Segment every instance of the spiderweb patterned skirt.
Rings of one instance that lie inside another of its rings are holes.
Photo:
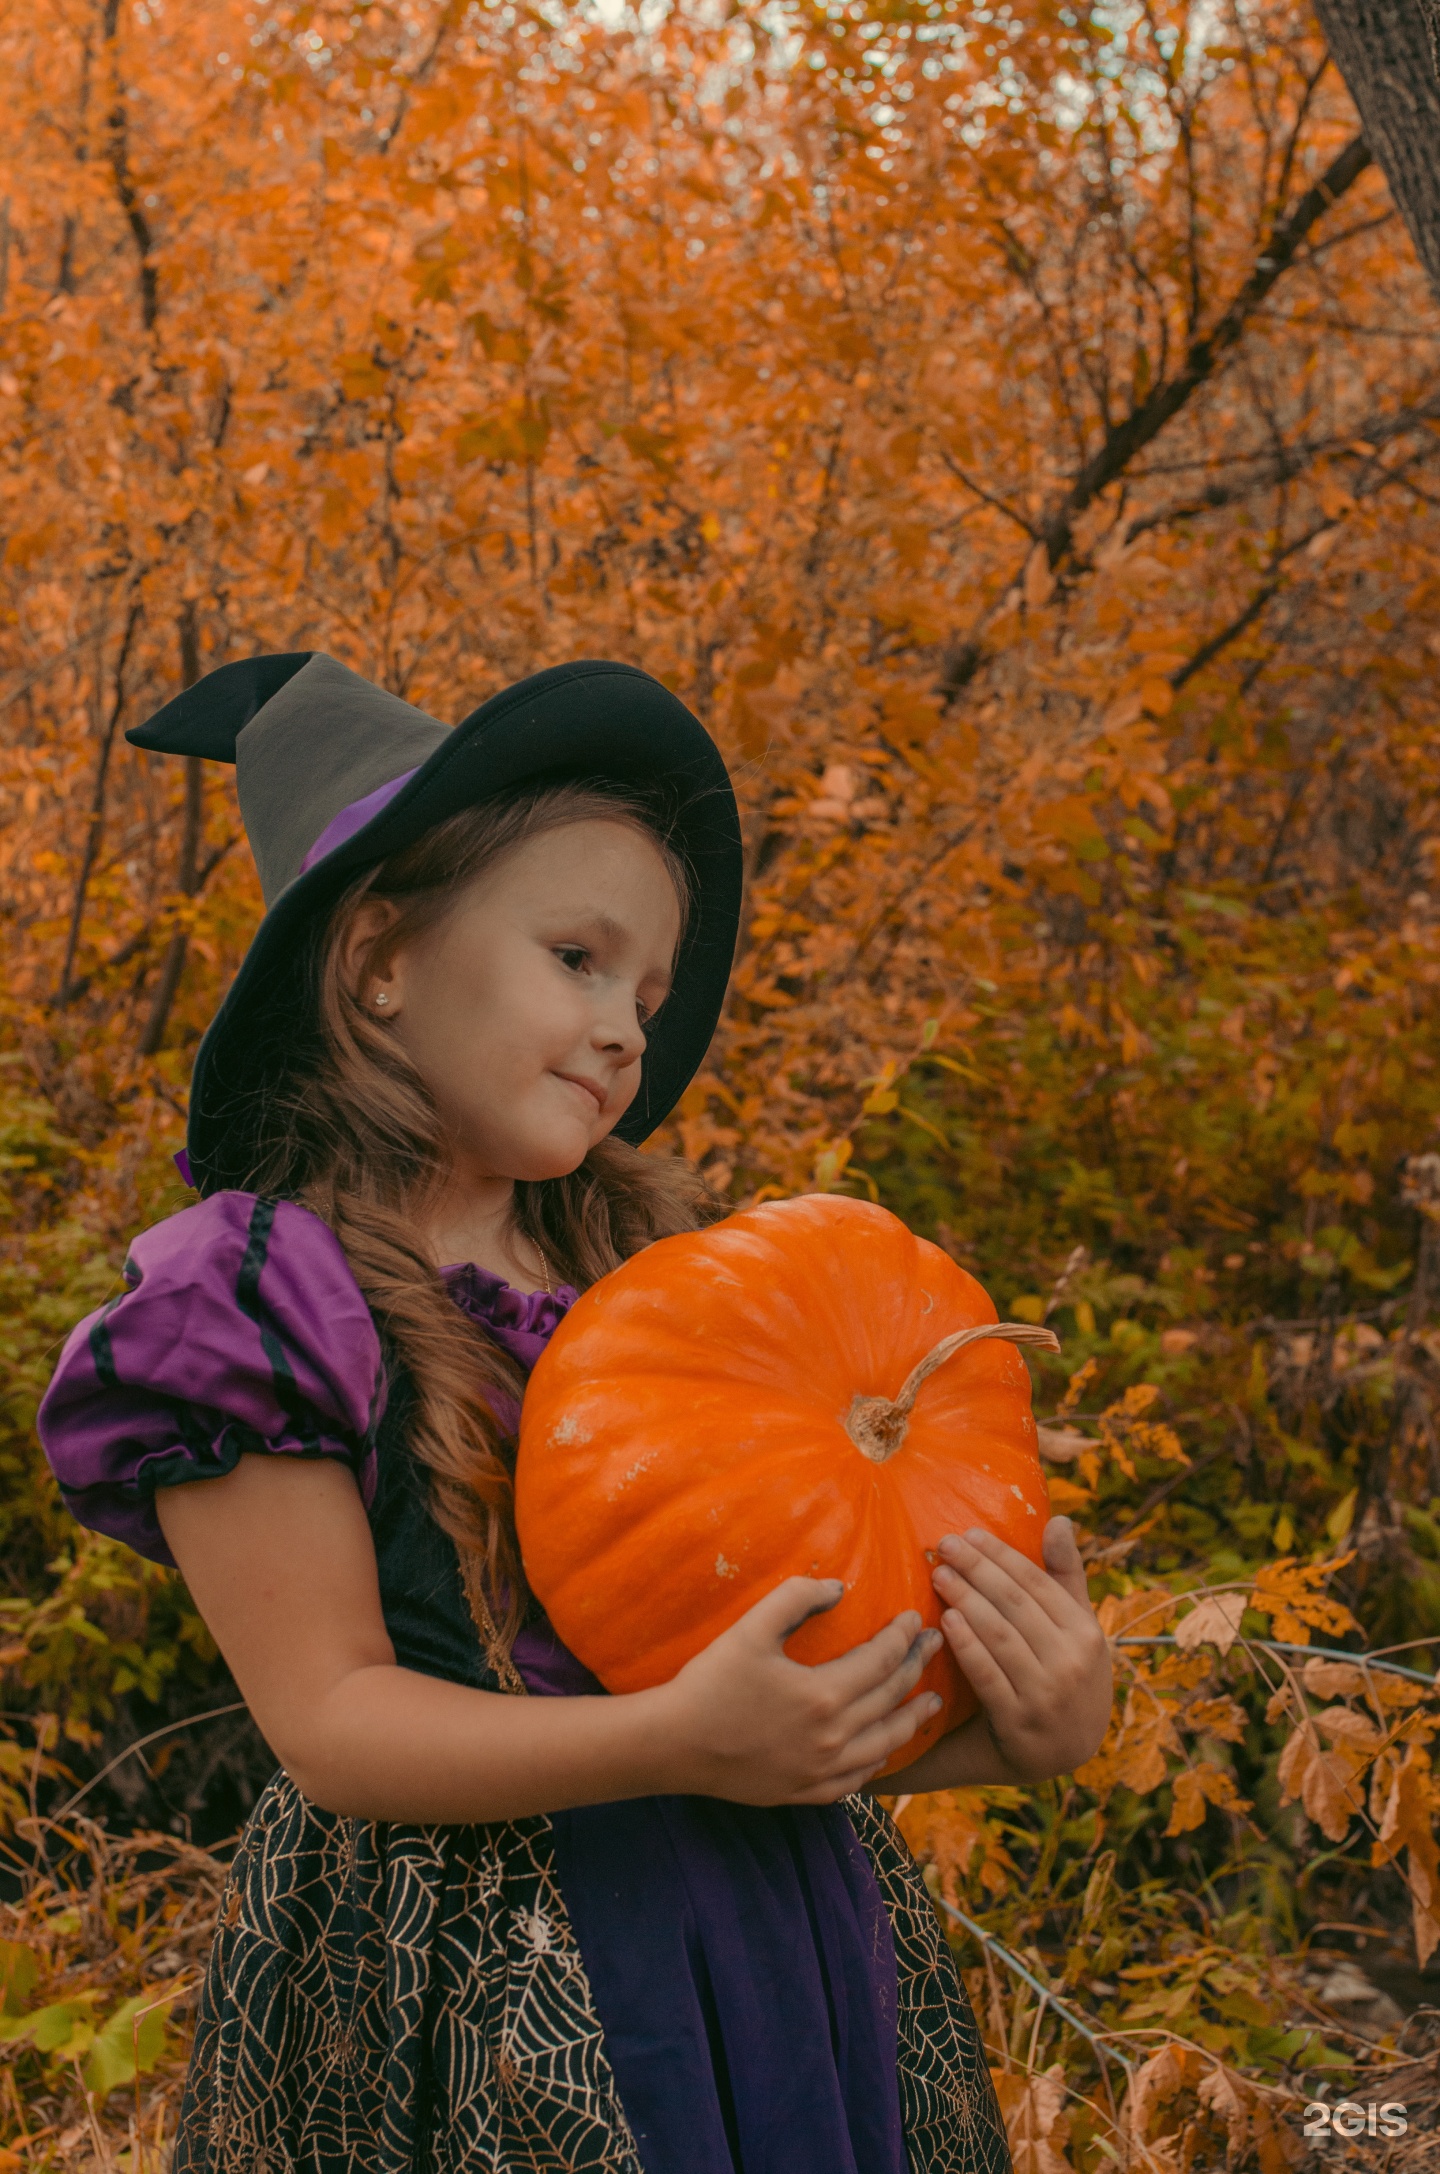
[[[274,1778],[250,1819],[230,1875],[204,1987],[172,2174],[545,2174],[644,2174],[607,2059],[587,1978],[554,1873],[547,1820],[441,1828],[362,1822],[317,1810],[284,1775]],[[1007,2174],[1011,2161],[973,2014],[915,1862],[887,1816],[870,1799],[852,1798],[845,1807],[876,1874],[894,1930],[899,1980],[899,2087],[912,2174]]]

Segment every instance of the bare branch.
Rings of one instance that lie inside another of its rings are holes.
[[[1364,138],[1356,138],[1338,155],[1325,174],[1302,198],[1291,215],[1274,228],[1246,283],[1210,331],[1191,343],[1179,373],[1156,388],[1108,433],[1103,443],[1077,474],[1065,498],[1042,527],[1052,568],[1071,554],[1075,522],[1101,492],[1122,475],[1135,455],[1153,440],[1212,375],[1219,360],[1239,339],[1262,302],[1290,265],[1313,227],[1373,162]]]
[[[103,31],[110,66],[113,100],[107,122],[108,154],[118,196],[137,252],[142,324],[147,332],[153,329],[159,310],[158,272],[153,259],[153,235],[130,171],[126,90],[119,72],[117,45],[119,0],[106,0]]]
[[[109,767],[115,738],[126,698],[125,673],[133,640],[144,610],[138,597],[131,602],[115,666],[113,697],[108,718],[101,730],[89,822],[75,887],[65,952],[54,1002],[57,1009],[62,1009],[73,1000],[74,987],[72,977],[81,934],[88,891],[104,830]]]

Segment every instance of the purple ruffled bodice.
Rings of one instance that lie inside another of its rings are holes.
[[[895,2068],[896,1972],[890,1925],[868,1860],[840,1806],[756,1808],[678,1795],[581,1808],[551,1816],[556,1867],[645,2174],[906,2174]],[[339,1458],[352,1468],[371,1514],[385,1586],[389,1501],[376,1449],[404,1418],[382,1428],[388,1387],[380,1338],[336,1237],[320,1219],[294,1204],[222,1192],[138,1237],[125,1266],[125,1290],[72,1332],[39,1413],[40,1436],[67,1503],[80,1521],[165,1564],[172,1561],[154,1510],[159,1487],[224,1475],[246,1454]],[[525,1294],[476,1266],[442,1272],[457,1306],[529,1371],[577,1294]],[[516,1642],[515,1660],[532,1696],[604,1695],[542,1617],[534,1615]],[[446,1581],[429,1575],[403,1600],[421,1623]],[[451,1641],[474,1643],[451,1558]],[[417,1510],[432,1548],[449,1548],[421,1505]],[[517,1410],[496,1411],[511,1432]]]
[[[374,1489],[374,1435],[387,1398],[383,1356],[376,1326],[335,1234],[318,1217],[293,1203],[226,1191],[190,1207],[137,1237],[124,1264],[125,1290],[72,1331],[38,1414],[39,1435],[68,1505],[81,1523],[119,1539],[156,1563],[174,1565],[153,1507],[156,1487],[231,1470],[243,1452],[337,1457],[353,1467],[368,1501]],[[571,1287],[528,1295],[471,1263],[442,1271],[455,1303],[529,1371],[576,1294]],[[514,1410],[499,1412],[502,1425],[514,1424]]]

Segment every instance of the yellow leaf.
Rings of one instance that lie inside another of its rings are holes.
[[[1325,1530],[1329,1538],[1338,1545],[1349,1535],[1353,1522],[1359,1489],[1351,1489],[1332,1512],[1326,1522]]]
[[[1313,1628],[1334,1636],[1356,1629],[1355,1619],[1348,1608],[1317,1589],[1341,1566],[1343,1558],[1316,1564],[1298,1564],[1288,1558],[1264,1566],[1256,1579],[1251,1604],[1258,1612],[1271,1616],[1273,1636],[1282,1641],[1306,1644]]]
[[[1205,1597],[1176,1625],[1175,1642],[1182,1650],[1192,1651],[1203,1644],[1212,1644],[1223,1654],[1228,1653],[1236,1640],[1247,1603],[1244,1593],[1224,1593]]]
[[[1199,1701],[1187,1709],[1184,1720],[1191,1729],[1231,1742],[1243,1741],[1247,1725],[1244,1711],[1237,1702],[1226,1695]]]
[[[835,1186],[851,1159],[853,1151],[852,1143],[848,1140],[839,1140],[820,1150],[817,1154],[814,1167],[814,1183],[817,1190],[824,1191]]]
[[[1090,1491],[1057,1474],[1046,1475],[1049,1502],[1052,1513],[1064,1516],[1074,1516],[1088,1511],[1093,1505],[1094,1497]]]
[[[1147,1794],[1162,1785],[1168,1775],[1161,1744],[1155,1735],[1148,1735],[1126,1748],[1117,1767],[1117,1778],[1137,1794]]]
[[[1112,1594],[1104,1596],[1097,1609],[1097,1618],[1106,1638],[1117,1638],[1139,1629],[1158,1635],[1166,1631],[1174,1617],[1178,1606],[1177,1598],[1163,1587],[1153,1588],[1138,1588],[1126,1594]]]

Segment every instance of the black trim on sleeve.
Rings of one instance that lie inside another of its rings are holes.
[[[269,1323],[259,1297],[259,1281],[268,1257],[270,1239],[280,1202],[274,1197],[257,1197],[250,1216],[246,1245],[234,1291],[239,1308],[257,1327],[265,1357],[270,1365],[276,1398],[306,1451],[310,1453],[320,1437],[312,1407],[299,1392],[286,1350]]]

